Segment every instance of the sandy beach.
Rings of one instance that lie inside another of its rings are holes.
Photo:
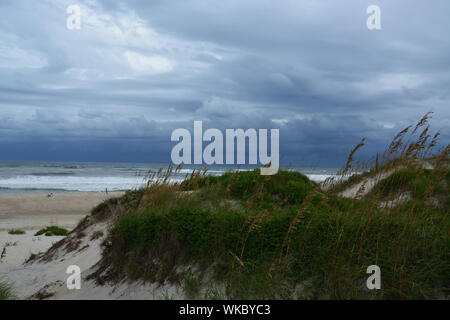
[[[16,296],[20,299],[41,299],[42,297],[31,295],[38,293],[46,295],[49,291],[48,299],[161,299],[165,296],[176,297],[181,297],[172,285],[159,286],[152,284],[144,285],[139,283],[133,284],[125,284],[115,287],[107,285],[101,286],[96,285],[94,281],[83,281],[82,290],[68,290],[65,284],[67,277],[66,269],[70,265],[76,265],[81,268],[83,277],[90,273],[101,256],[101,244],[105,237],[109,221],[93,224],[83,231],[83,234],[75,233],[68,236],[70,243],[78,243],[77,248],[71,252],[64,246],[56,250],[55,256],[49,261],[37,261],[31,264],[25,263],[31,256],[44,253],[54,244],[67,237],[61,236],[34,236],[38,229],[51,225],[57,225],[70,230],[74,229],[82,218],[89,214],[90,210],[95,206],[108,198],[120,196],[123,192],[79,192],[71,193],[55,194],[53,198],[47,198],[47,194],[5,194],[0,196],[0,279],[12,284]],[[10,229],[22,229],[26,234],[17,235],[7,234]],[[101,236],[93,237],[100,232]]]
[[[13,229],[20,229],[27,230],[38,229],[50,225],[55,225],[66,228],[71,229],[85,216],[89,213],[91,209],[108,198],[120,196],[123,192],[110,192],[107,194],[104,192],[79,192],[75,193],[56,193],[49,199],[46,194],[0,194],[0,231],[7,231]]]
[[[40,229],[52,225],[63,227],[70,231],[78,224],[80,220],[90,213],[91,209],[98,204],[109,198],[120,196],[123,192],[111,192],[107,194],[104,192],[80,192],[76,193],[58,193],[49,199],[46,194],[0,194],[0,276],[7,276],[7,279],[14,279],[19,285],[21,276],[16,271],[21,270],[21,266],[31,255],[46,251],[55,243],[65,237],[55,236],[33,236]],[[19,229],[25,231],[25,234],[19,235],[8,234],[8,230]]]

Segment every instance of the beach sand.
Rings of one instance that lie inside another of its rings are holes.
[[[50,224],[65,226],[70,230],[77,226],[80,220],[88,214],[95,205],[110,197],[120,196],[121,193],[67,193],[56,194],[54,198],[47,199],[46,194],[28,194],[0,195],[0,255],[3,250],[3,256],[0,260],[0,280],[10,283],[17,298],[22,299],[79,299],[83,300],[102,299],[181,299],[185,298],[183,291],[177,286],[173,284],[142,283],[140,282],[98,285],[94,279],[88,281],[85,277],[95,271],[96,266],[100,259],[102,250],[101,246],[107,235],[107,230],[113,219],[102,220],[88,224],[83,231],[70,233],[67,237],[55,236],[34,236],[36,231]],[[67,268],[72,265],[80,267],[82,279],[80,290],[68,290],[66,283],[68,277]],[[25,263],[29,259],[31,254],[48,253],[48,249],[60,240],[67,241],[64,245],[56,247],[48,260],[35,260]],[[23,230],[27,233],[21,235],[10,235],[7,231],[13,228]],[[76,245],[68,248],[67,244]]]
[[[56,225],[71,230],[98,204],[109,198],[119,196],[123,194],[122,192],[111,192],[107,194],[104,192],[81,192],[77,193],[56,193],[52,198],[48,198],[46,194],[0,194],[0,278],[12,272],[7,278],[14,278],[14,270],[24,268],[21,266],[31,255],[46,251],[55,243],[65,237],[53,236],[33,236],[40,229],[52,225]],[[22,235],[11,235],[7,232],[13,229],[19,229],[26,232]]]
[[[55,225],[66,228],[71,229],[98,204],[109,198],[120,196],[124,192],[110,192],[107,194],[104,192],[80,192],[76,193],[57,193],[52,197],[48,199],[47,194],[0,194],[0,231],[7,231],[13,229],[33,230],[42,228],[51,225]]]

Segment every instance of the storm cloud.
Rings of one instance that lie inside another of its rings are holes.
[[[167,0],[129,1],[84,0],[0,1],[0,160],[51,160],[169,162],[172,145],[170,134],[176,128],[192,129],[194,120],[203,120],[206,127],[225,128],[279,128],[282,163],[318,165],[341,165],[349,151],[363,137],[368,138],[363,157],[384,149],[396,132],[417,121],[428,111],[434,111],[433,128],[442,132],[441,141],[448,144],[450,115],[450,19],[450,4],[447,0],[427,1],[348,0],[344,1],[288,0],[171,1]],[[366,8],[374,3],[381,8],[382,30],[368,30]],[[67,7],[74,4],[81,7],[81,29],[72,31],[66,27]]]

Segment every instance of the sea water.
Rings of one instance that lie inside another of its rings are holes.
[[[121,191],[140,188],[146,184],[150,176],[160,169],[167,170],[170,164],[163,164],[155,163],[151,164],[131,163],[90,163],[68,162],[0,162],[0,193],[34,193],[63,192],[117,191]],[[313,181],[320,182],[331,176],[335,175],[338,170],[337,168],[315,168],[302,167],[286,169],[299,171],[305,174]],[[220,175],[228,171],[245,170],[253,170],[253,167],[219,166],[208,166],[207,175]],[[194,169],[201,169],[205,167],[190,165],[183,168],[170,176],[171,181],[183,181]]]

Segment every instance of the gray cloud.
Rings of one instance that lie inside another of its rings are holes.
[[[363,137],[367,137],[365,156],[383,149],[395,133],[431,110],[435,112],[434,127],[441,130],[443,143],[448,143],[450,110],[450,41],[448,37],[450,4],[445,0],[413,3],[406,0],[346,1],[345,5],[336,1],[271,1],[267,0],[195,1],[77,1],[82,10],[82,30],[67,30],[66,25],[66,7],[74,1],[38,1],[1,1],[0,20],[0,145],[3,151],[0,158],[55,159],[62,153],[77,160],[145,161],[168,161],[171,147],[170,132],[177,127],[191,128],[194,120],[204,120],[206,126],[221,128],[280,128],[281,151],[287,162],[294,162],[301,157],[310,163],[340,165],[350,149]],[[368,31],[365,25],[367,5],[380,4],[382,12],[382,31]]]

